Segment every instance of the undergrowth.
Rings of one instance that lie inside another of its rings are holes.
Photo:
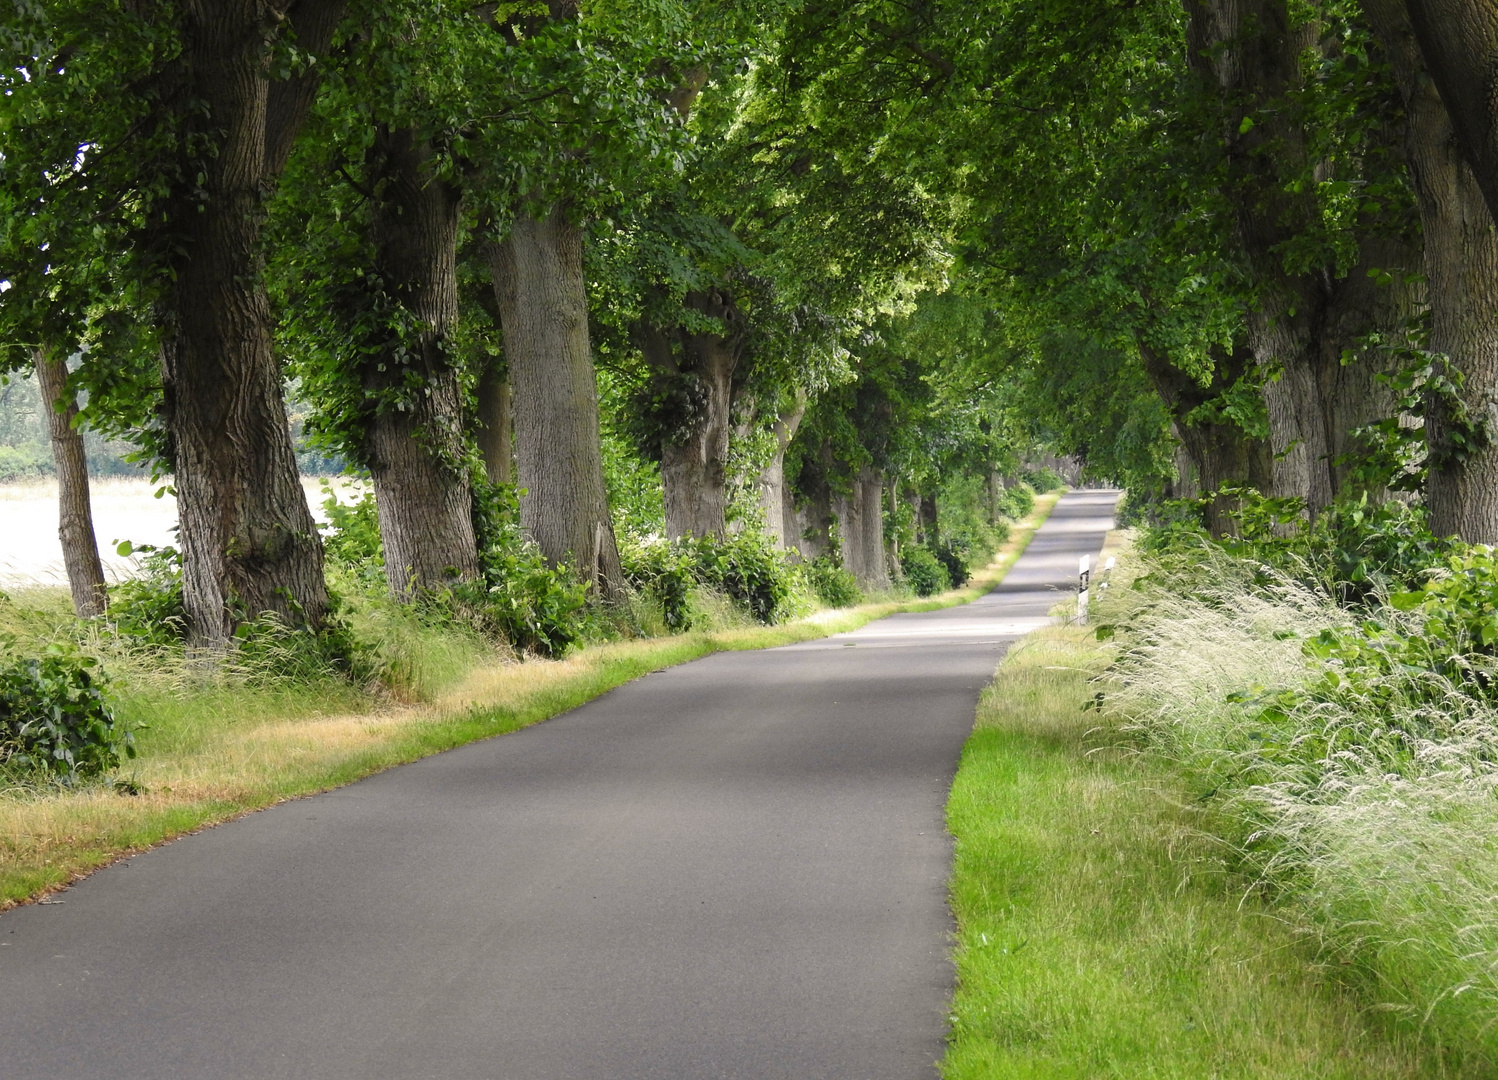
[[[1250,890],[1313,936],[1319,962],[1333,968],[1381,1016],[1478,1071],[1498,1069],[1498,657],[1498,570],[1491,549],[1437,541],[1421,530],[1417,509],[1343,505],[1314,527],[1286,528],[1280,508],[1249,502],[1264,523],[1240,522],[1241,535],[1218,543],[1180,526],[1151,538],[1150,552],[1125,566],[1100,615],[1114,660],[1095,687],[1102,721],[1119,725],[1140,751],[1176,776]]]
[[[947,812],[956,841],[952,901],[958,924],[957,989],[943,1074],[951,1080],[1003,1077],[1149,1080],[1467,1077],[1486,1076],[1480,1063],[1440,1052],[1412,1034],[1390,1029],[1346,980],[1346,969],[1319,953],[1303,922],[1251,891],[1232,851],[1213,836],[1210,815],[1167,757],[1139,754],[1134,735],[1084,709],[1111,654],[1080,627],[1058,627],[1033,634],[1012,649],[980,703],[977,726],[965,749]]]

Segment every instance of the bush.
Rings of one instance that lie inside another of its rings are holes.
[[[7,658],[0,666],[0,764],[71,779],[96,777],[119,766],[121,750],[131,758],[136,754],[131,732],[116,719],[104,693],[104,679],[92,657],[84,656],[69,644],[51,643],[39,658]],[[15,647],[13,636],[0,641],[7,654]]]
[[[180,553],[172,546],[132,545],[128,540],[117,545],[118,555],[139,557],[139,574],[108,588],[107,624],[115,635],[147,646],[168,646],[180,643],[184,636],[186,625]]]
[[[1034,468],[1024,470],[1024,482],[1030,486],[1035,493],[1042,494],[1067,486],[1065,480],[1057,473],[1048,467]]]
[[[692,589],[698,582],[695,552],[685,545],[673,543],[662,538],[626,538],[620,545],[621,562],[626,579],[632,586],[656,600],[661,605],[664,624],[669,631],[679,633],[690,629],[693,623],[691,600]]]
[[[852,573],[830,556],[822,556],[811,562],[803,565],[803,572],[819,601],[829,607],[838,608],[853,606],[862,600],[862,594]]]
[[[934,556],[944,569],[951,587],[960,587],[966,584],[971,576],[969,566],[971,549],[965,550],[960,549],[944,539],[936,545]],[[983,556],[991,556],[995,545],[985,545],[988,549]]]
[[[952,581],[948,568],[931,550],[923,546],[911,546],[902,553],[901,567],[904,577],[917,596],[926,597],[942,592],[951,587]]]
[[[1018,521],[1029,515],[1034,509],[1035,493],[1027,484],[1019,483],[1005,488],[999,500],[998,507],[999,513],[1013,521]]]
[[[626,581],[660,603],[667,628],[678,633],[692,627],[692,590],[701,585],[721,591],[759,622],[772,623],[785,615],[794,584],[793,572],[775,543],[759,531],[747,530],[723,539],[708,537],[670,541],[661,538],[627,539],[619,546]]]
[[[384,570],[383,551],[373,489],[356,490],[357,498],[350,504],[341,503],[330,482],[325,480],[322,487],[326,497],[321,503],[328,520],[322,527],[325,533],[323,542],[326,557],[352,570],[367,572],[373,570],[382,579]]]
[[[716,586],[747,609],[756,620],[767,624],[775,622],[791,592],[791,573],[785,558],[771,539],[757,530],[746,530],[722,540],[712,537],[704,537],[691,542],[697,556],[697,574],[703,583]]]
[[[1160,524],[1146,532],[1141,546],[1152,555],[1193,557],[1206,545],[1216,547],[1230,555],[1335,595],[1341,602],[1362,606],[1375,605],[1391,592],[1415,589],[1455,549],[1429,532],[1424,509],[1392,500],[1371,504],[1365,494],[1339,500],[1308,522],[1301,499],[1268,497],[1251,488],[1228,487],[1194,500],[1166,502]],[[1222,495],[1237,501],[1229,515],[1237,534],[1213,540],[1203,526],[1205,507]]]
[[[518,648],[551,657],[561,656],[582,634],[586,620],[587,589],[566,567],[551,567],[534,543],[520,533],[518,499],[514,488],[478,482],[474,489],[474,521],[479,547],[480,582],[455,585],[451,594],[470,609],[487,632],[505,637]]]

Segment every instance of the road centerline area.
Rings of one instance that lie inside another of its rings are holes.
[[[64,904],[21,907],[0,916],[0,1072],[10,1080],[38,1077],[107,1078],[546,1080],[550,1078],[910,1078],[935,1075],[951,987],[946,885],[951,855],[942,808],[981,691],[1010,641],[1038,625],[1075,582],[1078,555],[1097,552],[1111,523],[1114,493],[1066,494],[998,589],[959,609],[892,616],[849,634],[769,650],[722,653],[647,676],[543,724],[406,765],[320,796],[289,802],[119,863],[67,890]]]

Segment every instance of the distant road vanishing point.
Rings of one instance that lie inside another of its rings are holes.
[[[289,802],[112,865],[60,895],[67,902],[0,913],[0,1075],[7,1080],[563,1080],[930,1078],[941,1055],[952,980],[946,884],[952,856],[943,807],[980,692],[1010,642],[1039,625],[1075,585],[1078,557],[1101,548],[1118,493],[1087,491],[1066,494],[1000,588],[962,608],[887,618],[856,632],[773,650],[723,653],[647,676],[546,723],[422,760],[319,796]]]

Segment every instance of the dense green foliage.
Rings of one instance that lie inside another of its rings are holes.
[[[14,636],[0,639],[0,757],[0,767],[14,773],[34,772],[67,780],[95,778],[119,766],[121,753],[135,757],[134,735],[126,725],[117,720],[106,696],[106,683],[94,658],[80,653],[67,642],[52,642],[36,657],[16,657]]]
[[[915,546],[902,552],[901,567],[906,581],[917,596],[925,597],[948,590],[954,583],[948,565],[924,546]]]

